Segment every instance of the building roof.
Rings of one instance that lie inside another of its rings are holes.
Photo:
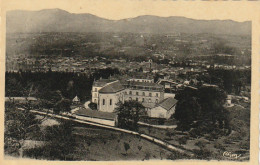
[[[91,117],[96,118],[104,119],[113,120],[115,119],[117,115],[116,113],[106,112],[91,110],[83,108],[80,108],[79,110],[75,112],[75,114],[83,116]]]
[[[97,80],[93,82],[93,86],[99,87],[103,87],[104,86],[108,83],[110,83],[116,80],[108,79],[99,79],[101,80]]]
[[[79,96],[75,96],[73,100],[71,101],[75,102],[79,102],[81,100],[77,97]]]
[[[146,82],[139,82],[133,81],[129,81],[124,84],[126,85],[135,86],[150,87],[154,87],[163,88],[163,86],[159,84]]]
[[[115,82],[114,82],[104,87],[99,90],[99,93],[115,93],[120,91],[124,89],[125,89],[123,85],[118,81],[117,81]]]
[[[167,98],[161,101],[158,105],[167,110],[167,111],[171,109],[175,104],[176,106],[177,100],[172,97],[168,97],[170,98]]]

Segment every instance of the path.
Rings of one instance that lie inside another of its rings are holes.
[[[139,125],[150,126],[151,127],[165,129],[174,129],[178,126],[176,125],[153,125],[142,122],[138,122]]]
[[[90,101],[88,101],[84,103],[84,107],[87,109],[91,109],[89,107]]]
[[[30,111],[33,113],[39,114],[41,115],[45,115],[56,118],[73,121],[76,122],[89,125],[95,126],[108,129],[122,132],[134,135],[141,137],[158,145],[161,146],[166,149],[172,151],[181,153],[187,155],[191,157],[195,156],[194,155],[192,152],[182,149],[176,147],[168,143],[156,138],[150,136],[145,134],[143,134],[136,132],[119,128],[95,123],[90,122],[77,119],[75,119],[68,117],[55,114],[47,114],[49,113],[33,110]]]

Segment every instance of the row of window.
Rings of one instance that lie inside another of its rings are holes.
[[[132,95],[132,91],[129,91],[129,95]],[[156,97],[159,97],[159,95],[160,94],[156,93]],[[97,96],[96,92],[94,95],[95,99]],[[139,92],[134,93],[138,96],[139,94]],[[152,97],[152,93],[149,93],[149,96]],[[142,95],[145,96],[145,92],[143,92]],[[127,94],[127,92],[124,93]]]
[[[152,101],[150,97],[148,101],[150,104]],[[143,97],[141,101],[140,99],[140,101],[145,102],[145,99]],[[132,97],[129,97],[129,100],[133,100]],[[139,99],[139,98],[134,99],[137,101],[139,101]],[[158,99],[157,98],[155,102],[158,103]]]
[[[104,105],[106,104],[106,100],[104,98],[102,102],[103,102],[103,106]],[[112,105],[112,99],[110,99],[109,102],[110,105]]]
[[[140,82],[152,82],[152,80],[133,80],[131,81]]]
[[[104,98],[102,101],[103,106],[104,105],[106,104],[106,100]],[[112,105],[112,99],[109,100],[109,105]],[[151,98],[147,101],[150,103],[152,102]],[[141,101],[140,99],[140,101],[145,102],[145,100],[143,97]],[[137,101],[139,101],[139,99],[139,98],[134,99]],[[132,97],[129,97],[129,100],[132,100]],[[155,102],[158,103],[158,99],[157,98]]]
[[[133,92],[131,91],[129,91],[129,95],[133,95]],[[146,96],[145,92],[142,92],[142,96]],[[135,96],[136,94],[138,97],[139,93],[140,92],[135,92]],[[160,94],[156,93],[156,97],[159,97],[159,95]],[[149,96],[152,97],[152,93],[149,93]],[[125,94],[127,94],[127,91],[125,91]]]

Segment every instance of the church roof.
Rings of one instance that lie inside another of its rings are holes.
[[[99,87],[103,87],[104,86],[108,83],[115,81],[116,80],[106,79],[102,79],[94,81],[93,86]]]
[[[115,93],[120,91],[124,89],[125,89],[123,85],[118,81],[117,81],[115,82],[114,82],[104,87],[99,90],[99,93]]]

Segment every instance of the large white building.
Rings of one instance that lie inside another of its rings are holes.
[[[164,99],[164,90],[163,86],[155,83],[135,81],[131,80],[133,81],[115,81],[106,83],[97,83],[99,82],[94,83],[92,93],[92,102],[98,103],[97,104],[97,106],[99,111],[110,112],[114,112],[118,102],[120,101],[122,102],[130,100],[135,100],[141,102],[147,110],[153,108],[153,107]]]
[[[98,106],[97,106],[99,111],[110,112],[114,112],[115,108],[116,108],[116,104],[120,101],[124,102],[124,91],[125,89],[119,81],[118,81],[111,83],[105,86],[99,90],[98,102]]]
[[[98,100],[99,90],[104,87],[116,81],[117,80],[102,79],[101,79],[97,81],[94,81],[92,88],[92,102],[98,104]]]

